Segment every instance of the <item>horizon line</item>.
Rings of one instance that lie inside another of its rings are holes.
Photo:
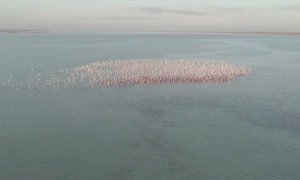
[[[0,33],[28,33],[49,33],[54,32],[52,33],[59,32],[92,32],[113,33],[120,33],[145,34],[252,34],[273,35],[300,35],[300,31],[141,31],[121,30],[55,30],[51,29],[47,30],[39,29],[0,29]]]

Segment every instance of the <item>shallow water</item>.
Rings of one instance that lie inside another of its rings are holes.
[[[238,35],[132,35],[85,33],[55,33],[53,34],[0,34],[0,85],[8,80],[23,81],[30,72],[32,68],[44,75],[64,69],[100,61],[115,59],[141,59],[145,58],[202,59],[251,66],[252,74],[227,83],[215,84],[170,84],[60,90],[40,91],[18,90],[0,87],[0,179],[8,180],[61,179],[129,179],[226,179],[230,180],[250,179],[300,179],[300,36]]]

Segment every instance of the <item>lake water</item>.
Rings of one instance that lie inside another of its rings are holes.
[[[233,81],[220,84],[178,84],[140,85],[116,87],[37,91],[31,90],[19,90],[1,86],[0,91],[0,180],[74,180],[78,179],[129,180],[185,180],[189,179],[224,180],[268,180],[281,179],[296,180],[300,179],[300,36],[242,35],[202,34],[195,35],[123,34],[75,33],[21,34],[0,34],[0,84],[5,84],[8,80],[23,81],[32,69],[46,75],[65,69],[100,61],[108,60],[158,58],[181,59],[197,58],[201,60],[216,61],[251,66],[252,74]]]

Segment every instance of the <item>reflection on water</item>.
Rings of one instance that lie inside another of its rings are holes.
[[[252,68],[252,74],[227,83],[217,84],[168,84],[113,87],[41,91],[19,91],[1,87],[0,96],[0,179],[142,179],[296,179],[300,177],[300,149],[300,74],[299,51],[294,50],[300,46],[300,37],[238,35],[234,36],[214,35],[120,35],[86,34],[49,34],[19,35],[1,34],[0,39],[0,84],[8,80],[23,81],[33,68],[43,76],[67,68],[109,59],[170,58],[176,59],[185,58],[211,59],[231,64],[243,64]],[[285,45],[290,41],[294,46]]]

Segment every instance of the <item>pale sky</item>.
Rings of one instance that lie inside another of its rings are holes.
[[[300,32],[300,0],[0,0],[0,29],[23,29],[46,30],[103,30],[126,31],[186,31],[205,32],[268,31]]]

